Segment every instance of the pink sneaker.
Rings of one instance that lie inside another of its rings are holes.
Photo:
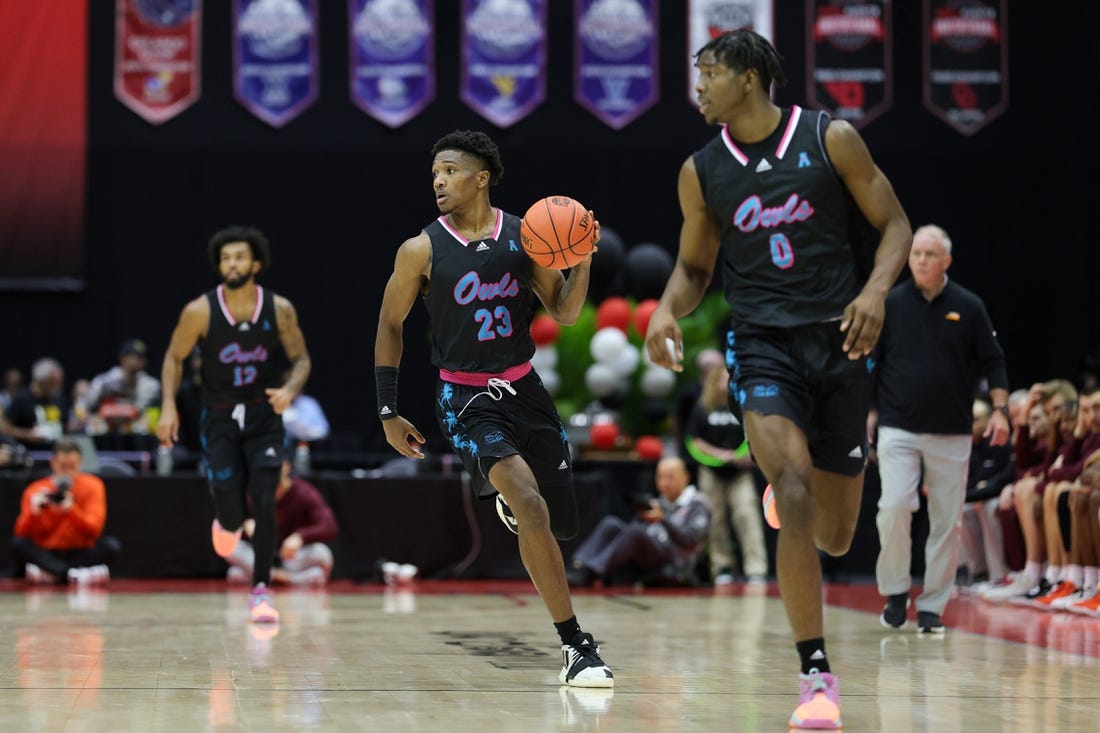
[[[212,543],[216,554],[223,558],[227,557],[233,553],[242,534],[242,529],[231,531],[225,530],[215,517],[212,524]]]
[[[258,583],[251,592],[249,598],[250,622],[257,623],[273,624],[279,622],[279,614],[273,605],[272,597],[269,590],[264,583]]]
[[[780,529],[780,521],[775,503],[774,492],[771,484],[768,484],[765,490],[762,498],[762,502],[765,520],[769,526],[776,530]]]
[[[791,727],[796,729],[837,730],[842,728],[839,706],[839,687],[837,678],[830,673],[821,673],[814,669],[807,675],[800,675],[800,703],[791,716],[789,723]]]

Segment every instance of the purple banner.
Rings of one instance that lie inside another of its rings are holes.
[[[423,110],[435,97],[434,24],[434,0],[349,0],[350,88],[352,101],[368,114],[392,128],[399,127]]]
[[[924,0],[924,104],[938,117],[963,135],[972,135],[1008,108],[1007,0]]]
[[[319,91],[318,64],[319,51],[317,11],[317,0],[233,0],[234,97],[256,116],[273,127],[281,127],[296,117],[316,100]]]
[[[575,57],[575,78],[574,95],[577,102],[613,129],[621,129],[655,104],[659,97],[657,20],[658,14],[658,0],[576,0],[574,37]]]
[[[859,129],[888,109],[892,103],[892,72],[891,3],[886,0],[807,0],[807,94],[817,107],[827,110],[836,118],[848,121]]]
[[[499,127],[508,127],[524,117],[545,100],[546,91],[547,27],[547,0],[462,0],[461,99],[481,115]]]

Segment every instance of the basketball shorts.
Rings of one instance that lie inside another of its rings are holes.
[[[848,476],[856,476],[864,469],[868,454],[866,422],[872,399],[874,361],[866,357],[851,361],[842,349],[845,334],[840,332],[838,320],[787,328],[764,328],[748,326],[727,333],[726,363],[730,373],[730,408],[740,417],[745,410],[765,415],[780,415],[793,421],[806,435],[815,468]]]
[[[208,480],[220,487],[245,487],[248,475],[256,469],[267,468],[280,469],[284,455],[285,430],[282,419],[267,402],[254,402],[225,408],[205,407],[202,412],[201,421],[202,449],[207,464]]]
[[[519,454],[528,463],[541,489],[551,487],[572,487],[572,463],[563,425],[551,398],[535,371],[531,370],[523,377],[510,383],[512,392],[505,388],[463,385],[440,380],[436,394],[437,419],[441,429],[472,479],[475,495],[488,498],[498,491],[489,483],[488,473],[497,460]]]

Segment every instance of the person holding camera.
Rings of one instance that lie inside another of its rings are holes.
[[[655,481],[660,497],[636,502],[637,518],[629,522],[612,515],[603,517],[593,531],[575,551],[567,577],[573,586],[588,586],[597,578],[605,578],[617,569],[629,565],[645,574],[658,573],[670,582],[691,582],[694,565],[710,530],[711,510],[704,496],[690,482],[690,475],[684,460],[677,456],[666,456],[657,463]]]
[[[115,538],[103,535],[106,518],[106,489],[100,477],[82,472],[82,455],[79,444],[63,437],[55,442],[50,463],[52,474],[33,482],[24,490],[20,513],[15,523],[12,550],[18,563],[24,565],[26,578],[30,583],[60,583],[71,582],[81,585],[103,583],[109,579],[109,567],[120,552],[120,542]]]

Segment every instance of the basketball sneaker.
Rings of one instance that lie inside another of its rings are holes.
[[[1089,597],[1072,604],[1066,610],[1088,616],[1100,617],[1100,588],[1098,588],[1094,594]]]
[[[52,584],[56,582],[56,577],[51,573],[41,568],[37,565],[32,563],[25,564],[25,576],[28,583],[33,584]]]
[[[839,685],[836,677],[828,673],[822,673],[812,668],[809,674],[800,675],[800,701],[790,718],[789,725],[795,729],[834,730],[841,729],[842,725],[839,707]]]
[[[272,597],[269,590],[264,583],[259,583],[252,589],[249,599],[250,621],[254,623],[277,623],[280,615],[273,605]]]
[[[940,615],[934,612],[918,610],[918,624],[917,633],[923,635],[942,635],[945,631],[945,627],[941,619]]]
[[[570,643],[562,645],[563,666],[558,679],[563,684],[578,687],[609,688],[614,686],[614,679],[611,671],[598,655],[599,649],[591,634],[581,632],[577,634]]]
[[[1026,595],[1036,582],[1028,578],[1028,576],[1021,572],[1013,579],[1010,583],[986,590],[979,593],[980,597],[988,601],[997,603],[1009,601],[1014,598]]]
[[[1058,582],[1053,586],[1043,595],[1034,600],[1034,606],[1041,609],[1049,610],[1056,607],[1051,605],[1057,600],[1069,597],[1079,592],[1078,588],[1073,582],[1066,580]]]
[[[780,529],[780,521],[776,507],[774,497],[774,492],[771,484],[767,484],[762,499],[762,503],[765,520],[769,526],[776,530]]]
[[[498,492],[496,496],[496,508],[498,516],[506,528],[514,534],[518,535],[518,523],[512,511],[504,499],[502,495]]]
[[[897,629],[901,629],[905,627],[907,623],[907,610],[911,603],[907,592],[889,596],[880,617],[880,622],[884,627]]]
[[[215,517],[212,524],[212,543],[215,551],[220,557],[225,558],[232,554],[242,534],[241,527],[234,531],[225,530]]]

